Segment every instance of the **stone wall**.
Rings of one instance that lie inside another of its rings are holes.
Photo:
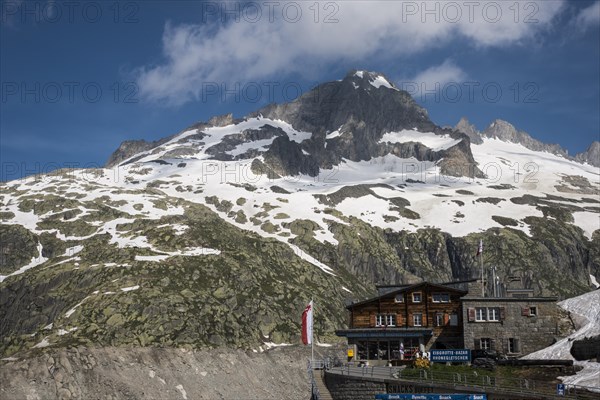
[[[333,374],[325,374],[325,381],[326,385],[329,390],[333,400],[373,400],[376,394],[386,393],[386,385],[384,382],[363,380],[356,377],[345,377]]]
[[[518,339],[518,352],[509,353],[513,355],[524,355],[544,348],[552,344],[557,336],[561,336],[560,322],[562,313],[554,300],[536,298],[519,299],[509,298],[486,298],[472,299],[463,298],[464,343],[466,348],[476,349],[475,341],[485,337],[494,340],[495,350],[502,354],[508,354],[508,338]],[[477,308],[479,307],[499,307],[504,309],[504,318],[497,322],[483,322],[469,321],[468,313],[470,308]],[[526,307],[537,307],[537,315],[533,316],[523,315],[522,309]]]

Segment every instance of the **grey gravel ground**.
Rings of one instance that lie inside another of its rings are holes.
[[[20,360],[2,361],[0,365],[0,398],[4,400],[89,399],[184,399],[308,399],[310,394],[306,365],[310,352],[310,346],[290,346],[274,348],[261,353],[233,349],[193,350],[166,348],[100,348],[46,349],[45,353],[31,358]],[[316,355],[331,355],[340,353],[339,349],[315,347]]]

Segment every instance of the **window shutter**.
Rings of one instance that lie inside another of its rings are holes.
[[[443,317],[444,325],[448,325],[449,323],[449,314],[447,314],[445,313]]]
[[[512,340],[514,340],[514,348],[515,346],[514,350],[516,353],[520,353],[520,346],[519,339],[516,338]]]
[[[496,342],[495,344],[496,340],[494,339],[490,339],[490,350],[496,350]]]
[[[505,307],[500,307],[500,319],[501,321],[505,320],[506,316],[506,314]]]
[[[522,307],[521,314],[523,316],[529,316],[529,307]]]
[[[474,322],[476,317],[475,308],[468,308],[468,321],[470,322]]]
[[[479,350],[480,348],[480,340],[478,339],[474,339],[474,348],[475,350]]]
[[[509,353],[509,345],[510,339],[508,338],[504,339],[502,339],[503,347],[503,351],[505,354]]]

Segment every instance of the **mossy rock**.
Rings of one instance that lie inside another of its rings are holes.
[[[505,201],[505,199],[492,197],[485,197],[483,198],[478,198],[475,202],[488,203],[496,205],[503,201]]]
[[[272,222],[267,221],[261,225],[261,229],[266,232],[269,233],[274,233],[279,231],[279,227],[278,226],[271,223]]]
[[[389,223],[398,221],[399,219],[398,217],[387,215],[383,215],[383,218],[385,222]]]
[[[15,216],[16,215],[12,212],[6,212],[2,211],[4,212],[0,212],[0,221],[4,222],[13,219]]]
[[[282,194],[290,194],[290,192],[285,189],[280,187],[281,186],[274,185],[270,187],[271,191],[275,193]]]
[[[19,225],[0,225],[0,274],[6,275],[17,270],[21,267],[30,263],[33,258],[41,256],[38,251],[38,237],[27,229]]]
[[[519,222],[518,221],[511,218],[499,216],[493,216],[491,217],[494,221],[504,226],[509,226],[514,227],[519,226]]]
[[[244,212],[245,211],[240,210],[235,213],[235,222],[237,223],[244,224],[247,222],[247,218]]]

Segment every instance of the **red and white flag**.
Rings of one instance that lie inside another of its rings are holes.
[[[478,256],[482,255],[483,249],[483,243],[481,239],[480,240],[479,245],[476,256]]]
[[[313,330],[313,302],[312,299],[303,312],[302,317],[302,341],[304,345],[312,344]]]

